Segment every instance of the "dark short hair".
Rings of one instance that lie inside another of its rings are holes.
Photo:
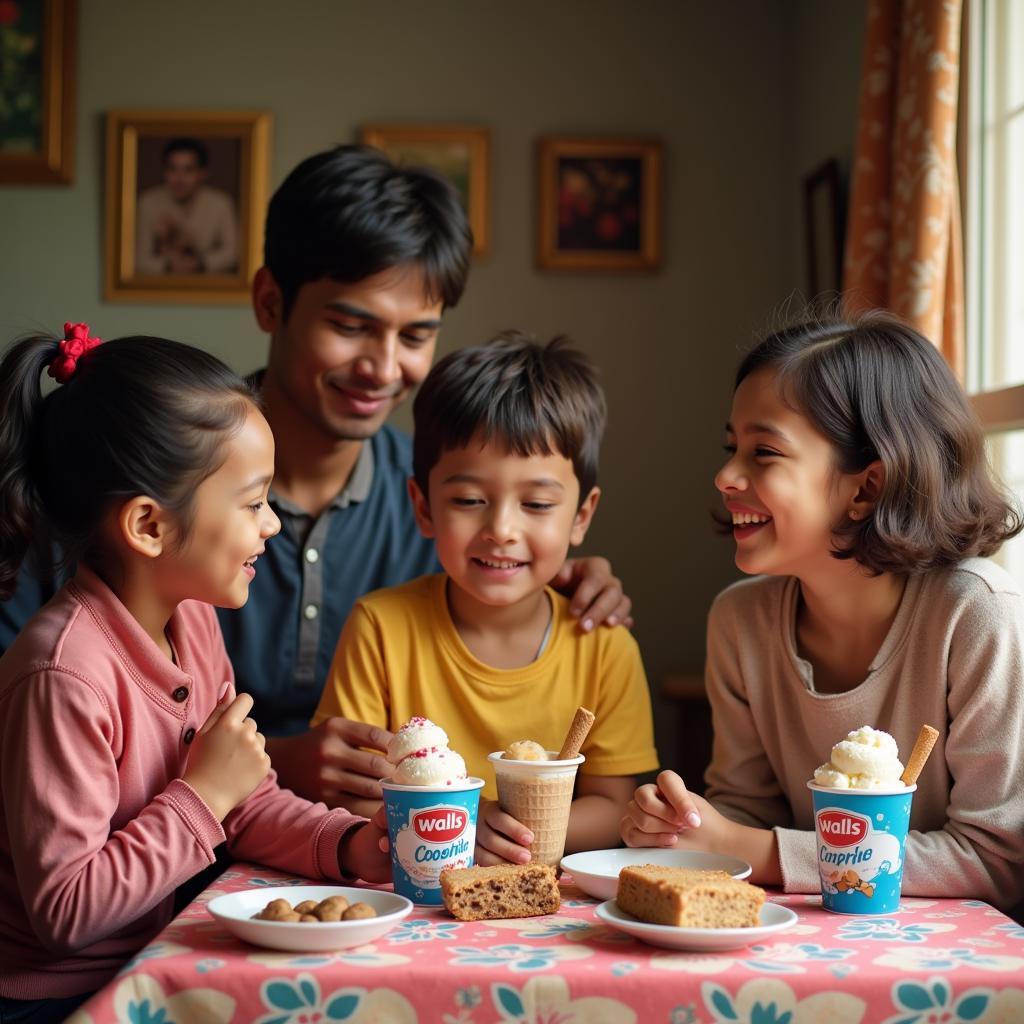
[[[446,307],[454,307],[462,295],[469,269],[472,235],[459,193],[443,175],[426,168],[397,166],[381,151],[366,146],[341,146],[305,159],[288,176],[271,198],[265,226],[264,262],[282,292],[284,318],[289,315],[301,285],[324,278],[352,283],[399,265],[418,265],[422,270],[428,294]]]
[[[917,573],[954,564],[967,557],[990,555],[1023,528],[1020,512],[991,474],[985,453],[983,430],[963,390],[937,348],[913,328],[886,312],[872,311],[858,316],[816,316],[771,332],[740,363],[734,386],[763,368],[774,372],[781,399],[806,417],[833,446],[837,471],[856,474],[877,459],[885,469],[883,489],[871,512],[864,519],[847,521],[836,529],[835,558],[854,559],[872,572]]]
[[[200,167],[205,168],[209,165],[209,152],[207,146],[200,140],[194,137],[177,137],[167,141],[162,150],[162,163],[166,164],[169,157],[176,152],[190,152],[194,154]]]
[[[551,454],[554,449],[571,461],[580,486],[581,504],[597,481],[599,449],[607,415],[605,398],[592,363],[562,335],[543,346],[525,332],[504,331],[486,345],[460,349],[441,359],[427,375],[414,401],[413,474],[420,488],[427,495],[429,474],[444,451],[466,447],[474,438],[503,443],[515,455]]]
[[[81,357],[71,379],[43,396],[40,376],[59,351],[57,339],[38,335],[16,343],[0,361],[0,526],[0,598],[8,597],[37,531],[47,530],[61,543],[69,562],[83,558],[95,566],[103,562],[101,524],[111,506],[141,494],[150,495],[174,515],[185,539],[192,521],[194,489],[223,463],[225,441],[240,428],[257,399],[244,381],[217,358],[191,346],[156,337],[127,337],[105,342]]]

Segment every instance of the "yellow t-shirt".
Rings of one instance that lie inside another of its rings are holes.
[[[558,749],[579,705],[594,711],[596,720],[584,744],[581,773],[604,776],[632,775],[657,768],[649,691],[638,646],[628,629],[600,627],[584,635],[569,613],[567,599],[548,589],[554,614],[549,642],[539,658],[525,667],[509,670],[493,668],[477,660],[464,645],[451,620],[446,599],[446,575],[436,574],[366,595],[355,604],[343,629],[313,725],[337,715],[395,729],[417,714],[429,718],[447,731],[451,747],[465,758],[468,772],[487,781],[482,794],[496,799],[494,776],[486,755],[520,739],[533,739],[548,749]]]

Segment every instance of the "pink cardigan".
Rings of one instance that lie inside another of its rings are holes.
[[[73,995],[98,989],[171,919],[174,889],[214,861],[214,847],[226,839],[234,855],[306,876],[340,879],[337,846],[345,830],[363,819],[304,800],[278,787],[274,773],[220,824],[194,790],[181,780],[192,737],[213,709],[224,682],[234,678],[212,607],[194,601],[180,604],[167,628],[177,663],[168,660],[97,575],[84,567],[26,626],[0,662],[0,940],[0,995],[23,999]]]

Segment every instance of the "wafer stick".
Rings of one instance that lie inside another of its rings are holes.
[[[583,707],[578,707],[573,720],[558,755],[557,760],[571,759],[576,757],[595,720],[594,713]]]
[[[939,734],[937,730],[930,725],[924,724],[921,728],[900,780],[907,786],[915,784],[934,746]]]

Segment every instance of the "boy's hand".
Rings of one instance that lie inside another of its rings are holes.
[[[474,862],[479,865],[487,866],[505,863],[528,863],[531,858],[528,847],[534,840],[533,834],[524,826],[501,808],[497,801],[481,798],[478,816]]]
[[[310,800],[325,802],[329,807],[344,806],[355,813],[373,814],[383,797],[378,780],[392,773],[393,767],[382,756],[362,747],[385,751],[393,735],[386,729],[339,717],[332,717],[305,733],[289,737],[279,737],[268,740],[267,747],[281,785]]]
[[[391,863],[387,837],[386,816],[383,805],[366,824],[354,827],[346,832],[339,845],[338,854],[339,866],[343,872],[353,875],[365,881],[378,883],[391,881]]]
[[[570,597],[570,610],[572,615],[579,620],[584,631],[589,631],[599,625],[615,626],[621,624],[631,629],[634,620],[630,614],[632,602],[624,593],[621,581],[613,575],[609,561],[601,557],[587,557],[574,560],[567,560],[551,582],[555,589]]]
[[[247,716],[253,705],[253,698],[245,693],[232,698],[233,690],[227,685],[225,695],[196,734],[190,749],[183,780],[193,788],[221,821],[259,786],[270,770],[270,760],[265,751],[265,739],[257,730],[256,722]]]
[[[687,790],[681,777],[673,771],[663,771],[658,775],[656,783],[639,786],[627,807],[627,812],[620,825],[620,834],[628,847],[673,846],[677,843],[680,832],[700,829],[705,819],[714,816],[721,817],[706,801]]]

